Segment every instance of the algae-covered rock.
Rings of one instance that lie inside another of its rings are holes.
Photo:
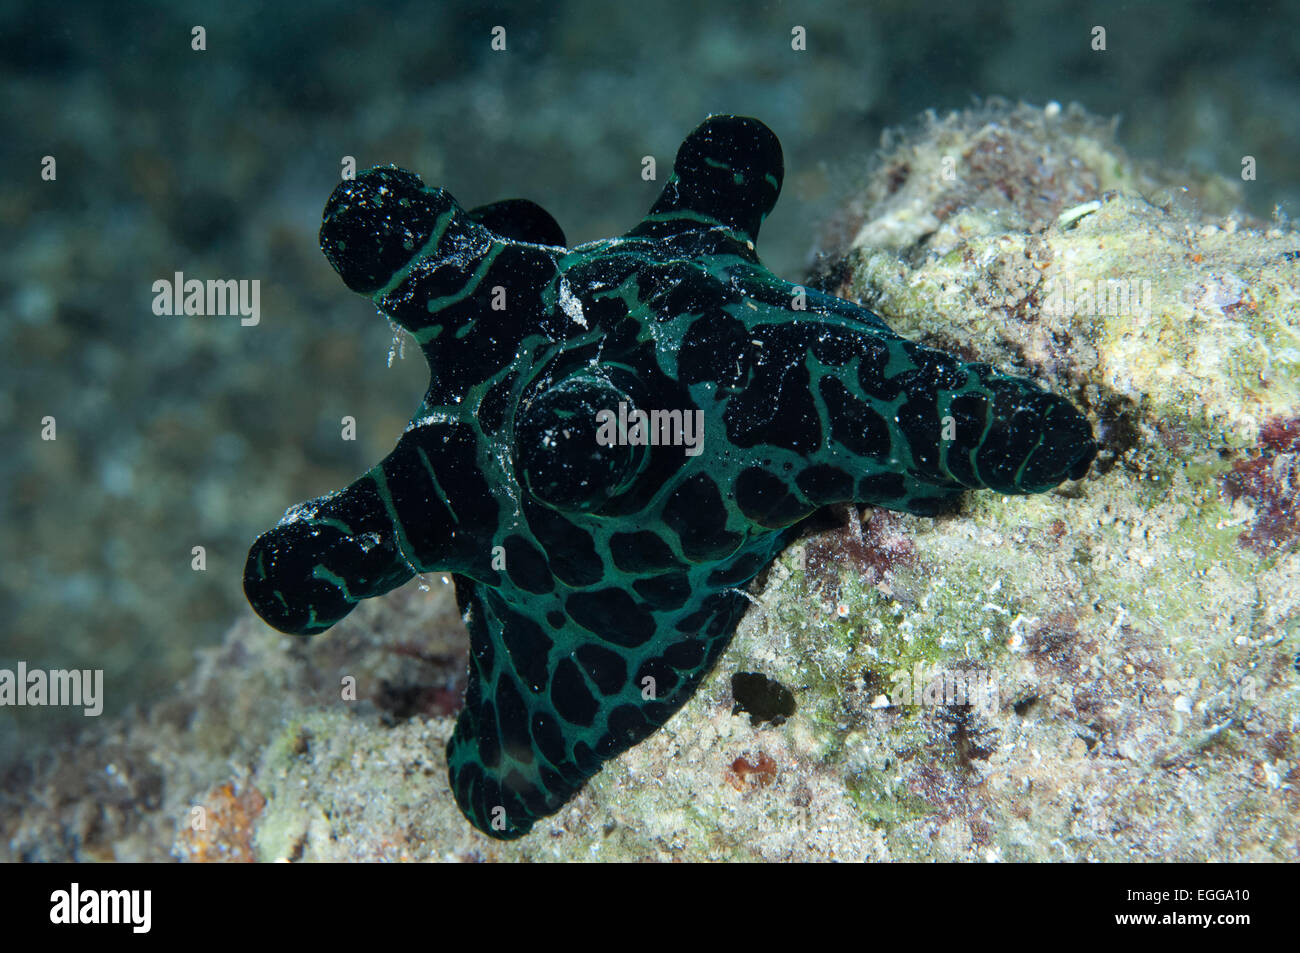
[[[892,146],[866,193],[880,199],[862,211],[862,224],[837,274],[840,294],[867,300],[901,333],[941,343],[973,357],[1035,374],[1059,389],[1077,391],[1101,411],[1140,404],[1136,419],[1169,435],[1192,439],[1199,447],[1253,447],[1266,420],[1293,416],[1300,405],[1300,239],[1296,232],[1205,211],[1225,208],[1234,187],[1218,179],[1189,180],[1176,190],[1168,173],[1137,170],[1095,121],[1078,112],[1021,108],[984,109],[929,122],[917,136]],[[910,171],[891,194],[901,168]]]

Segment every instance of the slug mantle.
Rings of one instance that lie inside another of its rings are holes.
[[[538,818],[555,812],[607,761],[651,734],[685,703],[728,643],[748,603],[741,589],[801,531],[801,523],[821,506],[852,501],[918,514],[936,514],[968,488],[1035,494],[1086,472],[1097,450],[1086,418],[1068,402],[1024,380],[909,342],[864,307],[783,281],[760,264],[754,242],[781,189],[784,160],[775,134],[755,119],[719,115],[704,122],[681,144],[670,180],[645,219],[621,237],[569,248],[556,221],[533,202],[512,199],[466,212],[449,194],[396,167],[368,170],[336,187],[325,208],[320,247],[350,289],[366,295],[419,342],[431,369],[429,391],[393,452],[346,489],[294,507],[250,549],[243,582],[249,601],[264,621],[288,633],[313,634],[329,629],[362,599],[384,594],[420,572],[451,572],[472,643],[465,705],[447,750],[451,787],[466,818],[491,837],[524,836]]]

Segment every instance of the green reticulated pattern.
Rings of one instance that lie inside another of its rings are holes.
[[[686,701],[725,648],[748,602],[742,588],[800,532],[802,522],[823,505],[853,501],[919,514],[937,514],[968,488],[1034,493],[1085,473],[1096,451],[1088,422],[1069,402],[1034,385],[904,340],[868,309],[781,280],[760,264],[754,249],[759,227],[779,196],[784,166],[777,138],[757,120],[725,116],[707,120],[684,141],[665,189],[645,219],[624,236],[567,250],[559,225],[531,201],[512,200],[465,212],[448,193],[397,167],[370,170],[338,186],[325,208],[321,247],[349,288],[366,295],[419,341],[431,369],[430,389],[393,453],[344,490],[294,507],[250,549],[244,580],[249,601],[267,622],[289,633],[313,634],[331,627],[362,599],[386,593],[418,572],[451,572],[472,642],[465,704],[447,751],[453,793],[469,821],[494,838],[516,838],[566,802],[605,762],[652,733]]]

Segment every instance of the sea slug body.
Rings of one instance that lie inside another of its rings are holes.
[[[466,212],[448,193],[397,167],[372,169],[338,185],[326,206],[319,242],[348,288],[368,296],[420,343],[432,373],[426,397],[391,454],[345,489],[296,507],[251,546],[244,577],[246,595],[263,620],[288,633],[325,631],[362,600],[387,592],[420,572],[451,572],[472,645],[465,703],[447,750],[451,787],[466,817],[489,836],[514,839],[557,810],[607,761],[652,733],[686,702],[727,645],[748,603],[741,589],[797,535],[805,518],[827,504],[857,502],[919,514],[935,514],[969,487],[1008,493],[1038,493],[1086,472],[1097,450],[1086,418],[1067,401],[1024,381],[907,341],[866,308],[781,280],[760,264],[754,247],[760,225],[779,197],[784,163],[776,136],[757,120],[723,115],[704,122],[681,144],[670,180],[647,216],[626,235],[569,249],[555,220],[533,203],[517,199]]]

